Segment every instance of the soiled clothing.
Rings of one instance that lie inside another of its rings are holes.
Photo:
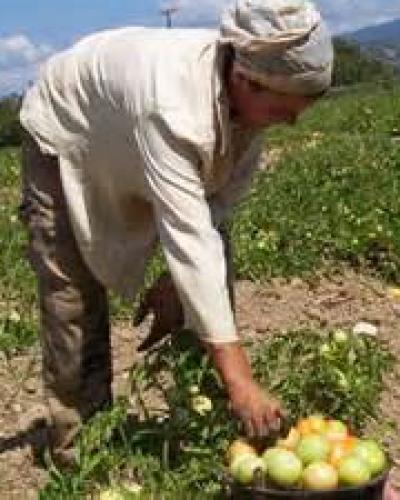
[[[111,382],[111,352],[107,294],[106,290],[95,278],[84,262],[75,240],[69,220],[61,183],[57,157],[46,155],[40,151],[37,144],[29,135],[24,134],[22,149],[22,202],[20,208],[20,216],[27,228],[29,236],[28,254],[30,262],[37,276],[38,284],[41,328],[42,370],[45,397],[49,413],[49,442],[53,459],[58,465],[69,466],[74,462],[73,442],[83,423],[99,410],[107,408],[112,403]]]
[[[99,283],[133,297],[142,281],[145,267],[159,239],[184,308],[187,327],[194,328],[204,340],[215,343],[236,341],[237,335],[226,283],[226,266],[221,238],[216,228],[247,188],[260,151],[261,136],[251,131],[242,131],[231,124],[222,77],[223,51],[214,30],[172,30],[136,28],[125,28],[97,33],[82,40],[70,49],[52,57],[43,68],[38,82],[27,92],[20,115],[22,124],[36,140],[42,152],[58,157],[63,193],[76,240],[84,261]]]

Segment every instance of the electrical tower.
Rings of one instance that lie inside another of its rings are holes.
[[[166,27],[171,29],[172,25],[172,15],[179,10],[178,4],[176,3],[167,3],[161,8],[160,12],[162,15],[166,17]]]

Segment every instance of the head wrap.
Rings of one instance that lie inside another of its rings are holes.
[[[234,47],[236,61],[247,76],[272,90],[284,93],[302,95],[313,95],[323,92],[330,86],[332,73],[333,53],[331,37],[325,24],[313,4],[307,0],[237,0],[234,6],[224,12],[221,19],[221,43],[229,43]]]

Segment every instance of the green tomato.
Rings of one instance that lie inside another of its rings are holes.
[[[329,343],[327,342],[325,342],[320,346],[319,351],[320,355],[326,357],[328,357],[331,353],[331,347]]]
[[[99,500],[127,500],[127,498],[132,498],[138,496],[142,490],[142,486],[136,483],[132,482],[125,482],[120,484],[117,486],[113,486],[101,491],[99,495]]]
[[[371,474],[366,462],[355,456],[351,455],[344,458],[339,464],[338,473],[339,477],[339,481],[342,485],[347,486],[360,486],[368,482],[371,478]]]
[[[328,420],[325,435],[327,439],[331,441],[335,441],[345,439],[348,435],[348,429],[345,423],[341,422],[343,421],[332,419],[334,420]]]
[[[134,496],[138,495],[142,492],[143,488],[140,484],[133,482],[125,482],[121,485],[124,492],[129,494],[130,496]]]
[[[359,440],[351,454],[363,460],[367,464],[370,471],[373,476],[377,475],[381,472],[387,467],[387,463],[386,456],[384,452],[377,442],[373,440],[361,439],[363,440]]]
[[[233,459],[230,467],[230,471],[233,477],[240,483],[245,485],[250,484],[253,480],[255,472],[258,470],[265,472],[265,464],[262,458],[251,453],[244,453]]]
[[[348,335],[344,330],[340,329],[336,329],[333,333],[333,340],[338,344],[345,344],[349,341],[349,337]]]
[[[296,448],[296,454],[303,463],[305,465],[318,461],[323,461],[327,460],[331,447],[329,441],[324,435],[314,434],[303,436]]]
[[[269,463],[272,458],[277,454],[279,454],[280,447],[276,446],[277,447],[272,447],[268,448],[263,452],[262,457],[263,460],[265,464],[266,469],[268,469]]]
[[[329,490],[337,488],[339,479],[337,470],[330,464],[326,462],[321,461],[317,461],[310,464],[304,469],[302,476],[302,483],[305,488],[311,490]]]
[[[124,496],[120,488],[115,487],[111,487],[101,491],[99,494],[99,500],[124,500]]]
[[[192,397],[191,404],[192,409],[198,414],[203,416],[211,411],[213,407],[211,399],[206,396],[199,394]]]
[[[302,471],[302,465],[300,459],[292,451],[281,448],[275,448],[274,451],[270,452],[265,456],[264,454],[264,460],[267,465],[267,473],[273,482],[282,487],[287,487],[294,486],[300,479]]]

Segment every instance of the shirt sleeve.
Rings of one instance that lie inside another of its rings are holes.
[[[250,189],[252,178],[259,164],[263,141],[263,135],[259,134],[254,139],[248,149],[235,167],[231,176],[227,184],[218,192],[213,195],[209,200],[214,224],[218,227],[231,213],[235,205],[238,204]]]
[[[145,175],[151,193],[161,244],[170,270],[185,312],[186,325],[195,330],[204,341],[212,343],[234,342],[238,339],[227,288],[226,269],[222,240],[213,222],[210,209],[199,173],[200,155],[193,144],[176,137],[171,132],[166,123],[159,116],[155,115],[141,122],[136,135],[145,163]]]

